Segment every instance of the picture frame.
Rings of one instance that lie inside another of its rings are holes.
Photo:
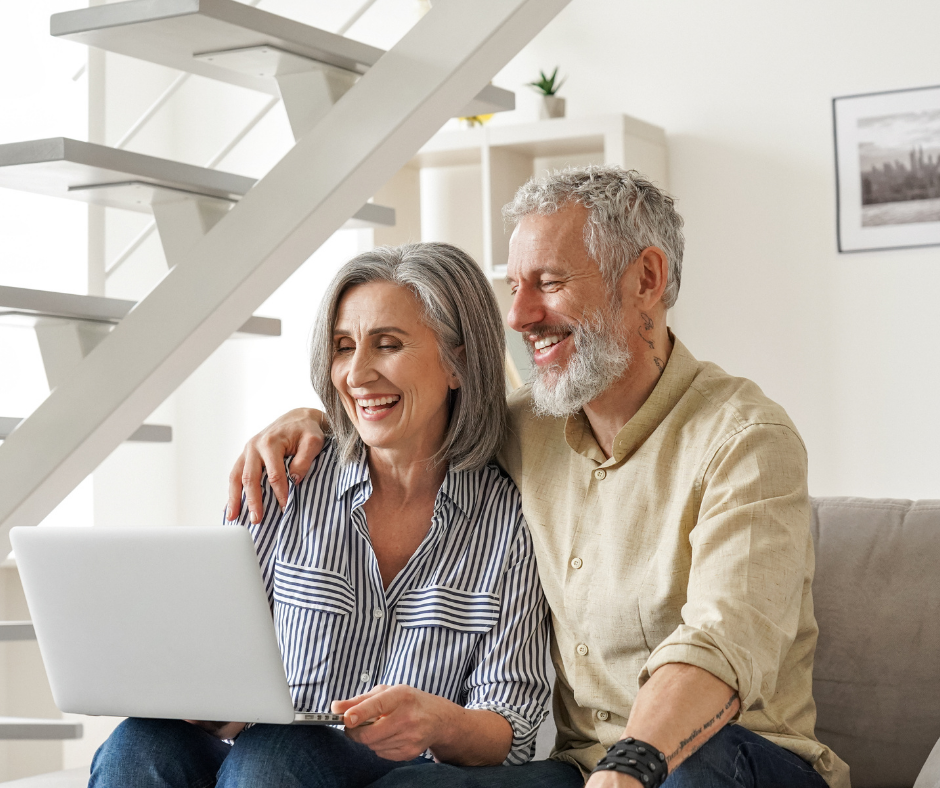
[[[940,86],[934,86],[837,97],[832,100],[836,164],[838,249],[843,253],[940,245]]]

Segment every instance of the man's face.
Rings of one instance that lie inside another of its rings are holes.
[[[610,290],[597,265],[588,255],[584,242],[584,226],[588,211],[582,205],[572,205],[548,216],[533,214],[523,218],[514,231],[510,244],[507,278],[513,293],[513,302],[508,317],[509,325],[522,334],[537,369],[532,390],[537,411],[546,415],[561,416],[577,412],[620,378],[628,369],[631,356],[626,339],[626,330],[619,301]]]

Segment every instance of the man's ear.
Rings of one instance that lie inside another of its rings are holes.
[[[633,269],[629,287],[631,291],[630,295],[637,299],[638,303],[647,309],[651,308],[661,301],[663,293],[668,283],[669,268],[668,259],[664,251],[657,246],[651,246],[642,250],[638,256],[630,265],[627,270]]]

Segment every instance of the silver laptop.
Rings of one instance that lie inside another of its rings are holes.
[[[21,527],[12,529],[11,538],[29,609],[56,705],[62,711],[82,714],[245,722],[339,724],[343,717],[327,713],[295,713],[252,540],[246,529],[233,526],[210,527],[124,528],[79,528]]]

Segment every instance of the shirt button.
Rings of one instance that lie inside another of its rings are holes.
[[[603,469],[598,469],[594,471],[594,476],[597,480],[601,480],[605,479],[606,475],[606,471]]]
[[[373,610],[373,617],[376,619],[380,619],[384,617],[384,611],[378,608],[377,608]]]
[[[578,655],[582,656],[586,656],[589,650],[586,644],[581,643],[576,646],[576,651]]]
[[[363,683],[367,683],[370,679],[371,678],[370,673],[366,672],[362,672],[360,676],[360,681]]]
[[[577,569],[582,568],[583,562],[580,557],[576,557],[571,560],[570,564],[572,568]]]
[[[609,712],[603,710],[597,711],[597,718],[601,721],[607,721],[609,718]]]

